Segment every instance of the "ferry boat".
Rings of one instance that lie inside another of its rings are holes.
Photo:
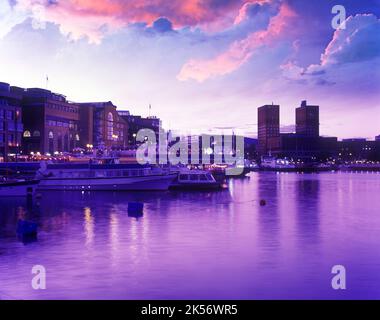
[[[274,157],[270,156],[264,156],[261,158],[261,162],[260,169],[264,170],[283,171],[290,171],[295,170],[297,169],[296,165],[290,162],[289,160],[285,159],[278,159]]]
[[[98,164],[90,163],[86,164],[82,163],[76,164],[50,164],[42,163],[40,168],[36,174],[36,178],[41,179],[37,190],[70,190],[93,191],[97,190],[102,191],[158,191],[167,190],[172,182],[176,178],[177,174],[168,172],[158,167],[148,166],[144,166],[137,164]]]
[[[221,188],[221,183],[217,182],[216,180],[210,172],[202,170],[180,169],[177,174],[177,177],[170,186],[170,189],[184,189],[205,190],[216,189]]]
[[[11,196],[22,197],[30,196],[34,194],[39,183],[39,180],[3,180],[0,184],[0,197],[7,197]]]

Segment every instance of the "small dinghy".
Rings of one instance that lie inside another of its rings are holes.
[[[174,190],[178,189],[197,190],[206,190],[221,189],[221,183],[217,182],[213,176],[210,172],[201,170],[197,170],[181,169],[178,173],[177,179],[171,184],[170,189]]]

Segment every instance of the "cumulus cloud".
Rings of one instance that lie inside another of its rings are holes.
[[[311,81],[317,84],[325,85],[333,83],[327,80],[323,77],[328,75],[334,68],[348,64],[365,62],[380,57],[380,20],[374,14],[359,14],[354,16],[350,16],[346,21],[346,29],[340,29],[335,31],[332,39],[325,49],[321,56],[319,63],[303,67],[298,66],[294,61],[289,61],[281,66],[285,78],[305,83]]]
[[[153,29],[158,32],[163,33],[171,31],[173,31],[173,29],[172,22],[169,20],[163,17],[162,17],[153,22]]]
[[[296,16],[295,12],[286,4],[282,4],[279,9],[278,13],[270,19],[269,23],[266,29],[253,32],[243,39],[233,42],[227,50],[214,58],[206,60],[200,59],[191,59],[183,66],[178,75],[177,78],[182,81],[193,79],[199,82],[202,82],[208,79],[228,74],[238,69],[252,57],[256,50],[264,46],[273,44],[276,41],[280,39],[283,32],[288,25],[290,20]]]
[[[144,0],[136,1],[114,0],[11,0],[17,3],[16,10],[18,14],[33,17],[35,22],[50,22],[59,25],[61,32],[75,40],[86,36],[92,42],[100,43],[105,34],[135,23],[144,23],[151,28],[155,23],[159,30],[168,29],[171,22],[173,28],[190,27],[200,27],[206,30],[214,30],[224,28],[234,20],[245,0],[239,0]],[[3,34],[8,32],[12,24],[4,28]],[[263,2],[263,0],[249,0],[249,2]],[[10,17],[8,5],[6,15]]]
[[[11,31],[14,26],[22,22],[26,19],[27,16],[22,12],[18,10],[17,9],[12,3],[7,0],[2,0],[4,1],[0,1],[0,38],[4,37],[7,34]]]

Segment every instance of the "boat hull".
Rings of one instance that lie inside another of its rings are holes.
[[[40,182],[36,180],[34,181],[25,181],[21,182],[5,183],[0,185],[0,197],[24,197],[29,195],[33,195],[39,183]]]
[[[220,189],[222,188],[221,184],[216,182],[214,183],[206,183],[202,184],[196,183],[192,184],[190,182],[189,184],[185,183],[180,183],[176,182],[169,186],[170,191],[171,190],[213,190]]]
[[[41,180],[41,181],[37,189],[42,191],[47,190],[86,191],[163,191],[167,190],[174,179],[175,179],[176,175],[158,175],[156,176],[130,177],[122,178],[104,178],[82,179],[74,179],[50,178]]]

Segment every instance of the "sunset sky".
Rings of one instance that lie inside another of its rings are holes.
[[[130,110],[132,114],[147,115],[152,104],[152,113],[162,119],[164,127],[194,133],[218,130],[227,133],[234,131],[252,137],[256,136],[257,107],[273,102],[281,105],[281,123],[283,131],[292,131],[295,117],[294,110],[305,98],[311,104],[320,104],[321,134],[341,137],[373,137],[380,134],[380,0],[321,0],[317,1],[295,0],[88,0],[0,0],[0,81],[23,87],[46,87],[46,75],[49,77],[48,89],[66,95],[70,101],[112,101],[121,110]],[[330,11],[335,4],[343,4],[347,11],[346,29],[335,31],[330,24],[334,16]]]

